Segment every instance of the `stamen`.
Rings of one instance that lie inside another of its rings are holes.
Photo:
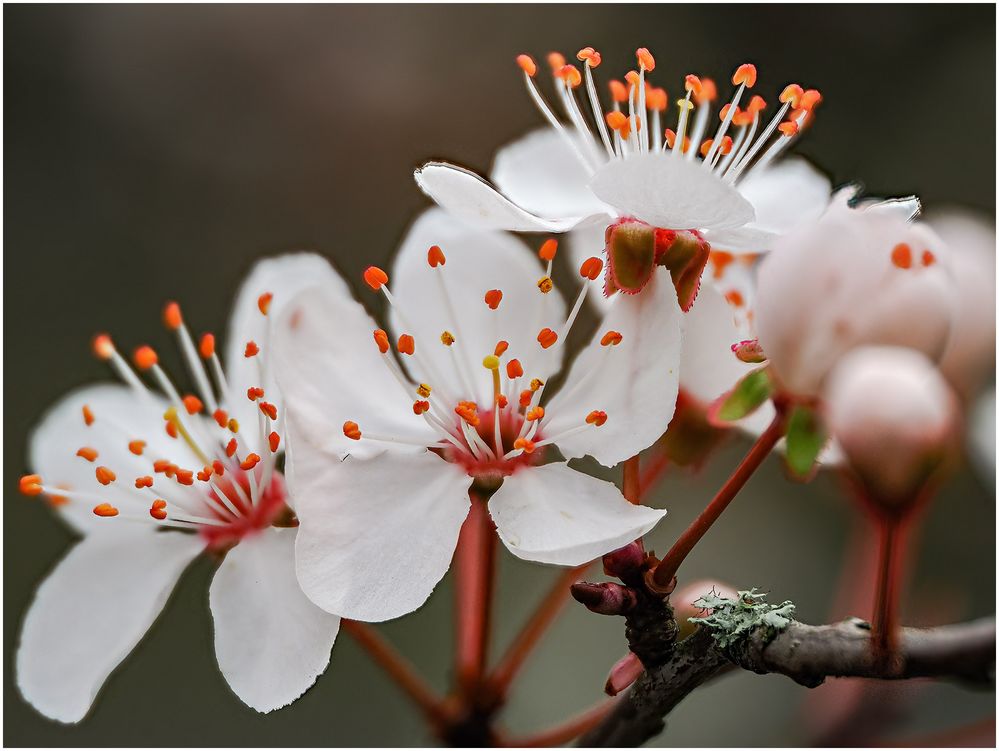
[[[590,257],[583,262],[580,267],[579,272],[582,277],[594,282],[600,275],[603,268],[603,264],[602,260],[596,257]]]
[[[29,474],[21,477],[19,481],[19,490],[23,495],[30,496],[36,496],[43,492],[41,475],[35,474]]]
[[[141,476],[136,478],[134,482],[136,489],[148,488],[153,486],[153,477],[147,475],[145,476]]]
[[[433,268],[437,268],[438,266],[442,266],[446,264],[446,259],[440,247],[434,244],[428,251],[428,264]]]
[[[441,335],[440,339],[444,345],[449,347],[453,345],[455,341],[455,337],[449,331],[445,330]]]
[[[383,354],[387,353],[390,346],[387,332],[381,329],[376,329],[373,333],[373,337],[378,347],[379,351]]]
[[[598,427],[602,426],[607,421],[607,415],[604,411],[594,410],[589,413],[585,419],[586,424],[592,424]]]
[[[261,459],[260,456],[255,453],[251,453],[246,456],[243,462],[240,463],[240,469],[247,471],[251,470],[258,464]]]
[[[501,302],[503,295],[502,290],[494,289],[486,292],[484,296],[484,301],[489,308],[496,310]]]
[[[537,340],[543,349],[547,349],[556,343],[559,335],[551,329],[546,327],[541,330],[537,336]]]
[[[426,412],[430,411],[430,402],[425,400],[416,400],[413,404],[413,410],[414,414],[421,415]]]
[[[522,365],[518,359],[512,359],[507,364],[507,377],[512,380],[523,376],[524,372]]]
[[[526,416],[526,420],[531,421],[535,421],[543,419],[545,415],[545,409],[540,406],[536,406],[527,411]]]
[[[363,278],[366,284],[373,290],[378,291],[388,282],[388,275],[381,268],[374,266],[370,266],[363,272]]]
[[[901,269],[909,269],[912,265],[912,252],[910,246],[905,243],[898,243],[893,249],[891,253],[891,262],[897,267]]]
[[[128,443],[128,447],[130,452],[135,455],[142,455],[147,442],[140,440],[133,440]]]
[[[258,407],[262,413],[272,420],[277,420],[277,408],[275,405],[268,402],[261,402]]]
[[[193,395],[188,395],[183,397],[182,401],[187,412],[192,415],[196,414],[202,411],[203,407],[202,401]]]
[[[536,76],[537,68],[536,64],[534,61],[529,55],[521,54],[517,56],[516,61],[518,65],[527,76],[532,77]]]
[[[110,504],[105,502],[94,507],[93,512],[95,515],[108,518],[116,516],[119,514],[119,510]]]
[[[422,383],[417,387],[417,392],[421,397],[426,398],[430,396],[432,391],[430,386],[426,384]]]
[[[167,515],[166,509],[167,505],[166,501],[162,499],[155,499],[152,504],[149,511],[150,515],[155,519],[161,521],[166,519]]]
[[[263,316],[268,315],[270,305],[273,299],[273,294],[269,292],[265,292],[258,297],[258,308]]]
[[[250,387],[247,391],[247,398],[251,401],[256,401],[264,397],[265,393],[263,389],[259,387]]]
[[[509,347],[509,343],[504,340],[500,340],[495,346],[493,354],[497,357],[501,357],[507,351]]]
[[[608,330],[601,339],[600,344],[603,346],[616,346],[621,343],[623,336],[618,331]]]
[[[410,334],[401,334],[398,339],[397,344],[397,349],[400,354],[404,354],[412,356],[415,352],[415,340]]]
[[[217,406],[206,372],[198,357],[192,337],[183,320],[180,307],[177,303],[171,301],[166,304],[163,313],[163,319],[166,326],[177,334],[181,350],[189,371],[195,379],[198,389],[208,404],[210,410],[214,410]],[[211,350],[214,351],[214,337],[211,341]],[[205,341],[203,336],[201,345],[205,346]]]
[[[244,358],[250,358],[255,356],[259,353],[260,349],[258,345],[252,340],[247,342],[245,347],[244,354]]]
[[[90,462],[95,461],[98,457],[98,453],[95,449],[87,447],[81,447],[76,453],[76,455],[85,459]]]
[[[135,362],[138,368],[143,371],[148,370],[158,363],[158,355],[152,348],[147,345],[143,345],[136,349],[133,356]]]
[[[101,484],[106,486],[115,481],[116,477],[115,473],[107,467],[103,466],[98,466],[95,471],[96,478]]]
[[[215,354],[215,336],[209,332],[202,335],[199,346],[199,352],[202,358],[209,359]]]
[[[539,290],[542,294],[548,294],[553,288],[553,280],[549,276],[545,276],[537,282],[537,286]]]

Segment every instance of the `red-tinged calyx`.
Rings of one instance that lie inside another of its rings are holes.
[[[732,351],[740,361],[752,364],[763,363],[767,359],[757,338],[736,343],[731,346]]]

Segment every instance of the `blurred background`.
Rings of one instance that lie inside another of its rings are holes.
[[[604,53],[601,82],[632,67],[635,47],[648,45],[659,62],[652,81],[674,93],[688,71],[724,80],[739,63],[751,60],[761,71],[757,91],[771,102],[789,80],[820,88],[825,99],[814,125],[797,148],[840,182],[860,179],[872,194],[919,194],[930,212],[955,203],[995,217],[995,8],[991,6],[753,6],[614,6],[4,7],[5,167],[4,672],[5,745],[420,745],[432,742],[415,711],[347,636],[341,636],[327,674],[295,705],[266,717],[236,701],[215,667],[207,600],[212,563],[199,560],[184,578],[149,637],[111,678],[86,721],[70,728],[46,721],[22,701],[12,680],[12,656],[31,593],[73,540],[42,503],[18,496],[15,483],[25,467],[25,437],[44,408],[70,388],[109,375],[88,349],[94,332],[109,329],[126,350],[142,342],[170,350],[159,316],[164,300],[178,298],[194,330],[223,330],[234,290],[256,257],[304,247],[325,253],[354,281],[368,264],[386,264],[407,225],[427,203],[411,179],[413,167],[442,156],[484,173],[496,147],[540,123],[513,61],[516,54],[595,47]],[[811,693],[782,677],[739,674],[704,687],[675,711],[657,745],[795,745],[853,740],[917,743],[994,716],[994,696],[943,684],[867,685],[842,680]],[[816,623],[851,612],[869,617],[867,599],[855,605],[840,595],[843,566],[870,554],[865,524],[832,476],[805,486],[788,483],[777,461],[769,461],[684,566],[685,579],[713,577],[795,601],[801,620]],[[903,610],[905,622],[931,625],[995,612],[995,492],[992,478],[965,469],[949,483],[927,513]],[[570,605],[516,685],[503,725],[519,734],[555,722],[599,699],[607,669],[624,653],[623,623]],[[422,611],[379,628],[443,691],[447,686],[452,630],[450,579],[446,579]],[[673,470],[648,502],[671,509],[648,545],[663,552],[745,452],[746,442],[733,438],[698,475]],[[515,561],[502,549],[496,646],[507,643],[554,576],[552,570]]]

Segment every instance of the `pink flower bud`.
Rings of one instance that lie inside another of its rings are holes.
[[[636,594],[630,589],[617,583],[607,582],[598,584],[583,582],[572,584],[570,589],[573,597],[593,612],[606,615],[624,615],[636,605]]]
[[[913,350],[897,347],[865,347],[849,353],[833,371],[825,394],[828,422],[869,500],[883,507],[899,509],[916,500],[928,479],[938,471],[954,440],[957,417],[956,399],[942,375],[925,356]]]
[[[755,317],[759,342],[784,389],[804,398],[818,395],[827,374],[848,350],[865,345],[899,345],[915,349],[937,358],[946,346],[954,310],[954,284],[947,265],[947,250],[940,238],[925,226],[908,223],[902,213],[877,205],[866,208],[849,208],[842,192],[822,217],[781,237],[760,265]]]
[[[640,569],[645,559],[644,547],[640,541],[635,541],[623,547],[613,551],[603,556],[603,566],[605,575],[621,578],[636,574]]]
[[[695,606],[694,602],[713,591],[717,596],[734,599],[738,596],[734,588],[724,583],[714,580],[704,579],[691,582],[680,588],[671,595],[670,602],[674,610],[674,617],[679,628],[678,640],[685,638],[696,630],[696,625],[689,622],[689,618],[707,616],[710,612]]]
[[[644,667],[639,659],[634,653],[629,651],[626,656],[620,659],[611,669],[604,687],[605,693],[611,696],[616,696],[630,686],[644,672]]]

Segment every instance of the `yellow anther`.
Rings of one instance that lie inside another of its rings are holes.
[[[553,288],[553,282],[551,278],[546,275],[537,282],[538,289],[544,294],[548,294]]]
[[[530,383],[530,387],[531,391],[535,391],[535,392],[539,389],[544,385],[544,381],[537,378],[533,378]]]
[[[431,393],[431,388],[428,384],[420,383],[417,389],[417,393],[421,396],[425,398],[429,397]]]
[[[455,337],[448,331],[446,330],[442,332],[440,338],[441,342],[446,346],[451,346],[455,341]]]

